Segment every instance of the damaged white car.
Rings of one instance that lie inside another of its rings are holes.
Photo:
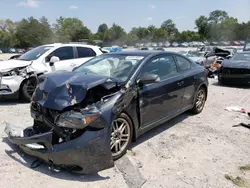
[[[0,97],[4,97],[8,96],[21,98],[26,101],[30,101],[30,99],[36,87],[37,83],[36,77],[42,74],[58,71],[71,71],[93,57],[103,54],[101,48],[97,46],[78,44],[64,44],[59,43],[55,44],[52,44],[40,46],[35,48],[20,56],[19,58],[6,61],[1,61],[0,66]]]

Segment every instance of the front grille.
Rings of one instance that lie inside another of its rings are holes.
[[[239,74],[237,75],[244,74],[250,74],[250,69],[244,69],[236,68],[238,69],[234,68],[222,68],[222,74]]]

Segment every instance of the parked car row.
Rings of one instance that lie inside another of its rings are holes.
[[[245,42],[246,41],[234,41],[228,42],[224,41],[214,42],[206,42],[208,41],[201,42],[197,41],[189,42],[177,42],[173,41],[173,42],[166,41],[164,42],[157,42],[159,43],[154,42],[140,43],[136,43],[135,46],[136,48],[147,47],[154,47],[152,48],[159,47],[193,47],[208,46],[208,45],[213,46],[243,46]]]
[[[15,48],[0,48],[0,51],[3,53],[23,53],[27,51],[25,49]]]
[[[199,50],[195,51],[179,52],[191,59],[197,63],[205,67],[209,72],[208,76],[212,77],[217,74],[218,78],[218,82],[221,84],[250,84],[250,41],[246,41],[243,49],[239,49],[234,47],[229,47],[219,48],[215,47],[209,51],[201,51]]]

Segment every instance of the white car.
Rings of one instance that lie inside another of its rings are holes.
[[[95,46],[83,44],[65,44],[57,43],[55,44],[50,44],[37,47],[20,56],[18,59],[14,59],[0,62],[0,97],[2,96],[13,95],[17,94],[17,97],[22,97],[26,101],[30,101],[30,100],[35,89],[37,80],[36,77],[42,74],[58,71],[71,71],[93,57],[103,54],[102,50],[99,46]]]

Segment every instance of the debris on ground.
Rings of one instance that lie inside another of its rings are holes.
[[[132,164],[128,157],[124,156],[124,157],[116,161],[116,165],[117,169],[121,172],[124,179],[128,187],[133,188],[138,188],[142,187],[146,180],[142,175],[137,167]]]
[[[247,114],[247,109],[243,107],[237,106],[230,106],[224,109],[231,112],[239,112]]]
[[[244,179],[238,176],[235,178],[233,176],[226,174],[225,173],[225,178],[230,181],[235,185],[239,186],[240,187],[248,187],[247,184]]]
[[[247,165],[238,167],[240,168],[239,169],[239,170],[244,171],[250,171],[250,164]]]
[[[127,150],[127,153],[132,156],[135,156],[136,154],[137,153],[132,150]]]
[[[250,129],[250,124],[241,123],[237,125],[232,126],[235,127],[239,127],[240,126],[245,127],[249,129]]]

